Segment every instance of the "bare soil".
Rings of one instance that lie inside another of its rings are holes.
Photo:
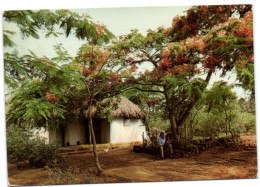
[[[102,176],[95,176],[95,166],[93,157],[93,153],[67,154],[65,157],[65,163],[57,168],[43,168],[31,169],[33,168],[17,169],[16,164],[8,164],[8,173],[9,183],[13,185],[39,185],[62,184],[89,183],[102,183],[125,182],[161,181],[173,181],[196,180],[225,179],[257,178],[257,164],[256,135],[248,133],[241,136],[241,142],[238,144],[229,144],[212,148],[205,151],[198,156],[186,158],[168,159],[158,160],[155,156],[142,153],[136,153],[132,152],[132,147],[127,147],[111,149],[106,153],[102,150],[98,152],[100,161],[103,168],[103,172]]]

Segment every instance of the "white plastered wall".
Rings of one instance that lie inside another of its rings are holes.
[[[49,133],[46,129],[45,131],[45,128],[41,127],[40,129],[33,129],[33,133],[34,137],[39,137],[45,140],[46,143],[49,143]]]
[[[55,142],[53,141],[57,140],[57,135],[56,130],[50,130],[49,133],[49,142]]]
[[[86,126],[84,122],[82,121],[73,121],[75,122],[68,123],[65,129],[65,145],[68,141],[70,144],[71,145],[77,145],[77,141],[80,141],[81,144],[86,144]]]
[[[141,119],[130,119],[130,123],[126,127],[124,124],[124,119],[113,119],[110,125],[110,142],[113,143],[135,142],[137,141],[142,142],[143,140],[143,133],[146,138],[146,131]]]

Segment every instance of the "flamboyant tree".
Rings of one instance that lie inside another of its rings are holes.
[[[222,76],[228,71],[237,71],[239,75],[238,69],[242,68],[245,71],[253,66],[253,41],[252,12],[250,11],[242,15],[245,17],[239,18],[230,18],[221,24],[217,24],[210,29],[206,30],[202,30],[195,36],[187,38],[179,42],[168,45],[167,55],[163,59],[162,63],[173,63],[173,70],[176,66],[175,60],[184,55],[184,59],[182,62],[188,61],[189,65],[195,65],[189,58],[200,59],[195,66],[200,67],[200,72],[206,73],[206,78],[204,79],[204,83],[209,83],[212,73],[218,70],[222,71]],[[242,76],[238,76],[238,80],[241,81],[244,88],[248,88],[254,93],[253,71],[250,71],[250,75],[243,74]],[[179,127],[183,124],[189,115],[189,113],[199,98],[199,96],[193,100],[188,101],[185,111],[177,121],[176,126]],[[216,10],[216,15],[222,11],[225,12],[224,7],[228,13],[230,9],[234,9],[237,7],[227,6],[222,7],[220,6],[214,6],[212,7],[207,7],[209,12],[213,13],[215,12],[210,10]],[[179,27],[178,20],[173,26],[173,31],[175,27]],[[186,25],[182,25],[185,28],[181,34],[185,33]],[[173,35],[172,40],[179,35]],[[190,16],[190,11],[188,11],[187,17]],[[180,66],[185,69],[185,64]],[[202,86],[202,91],[206,88]],[[211,20],[215,20],[213,16]],[[183,22],[181,18],[179,22]],[[246,79],[248,82],[242,81]],[[204,10],[201,7],[200,10]]]
[[[129,84],[134,85],[135,89],[145,92],[155,93],[159,93],[164,100],[164,104],[167,117],[170,121],[173,137],[178,143],[180,140],[180,128],[185,122],[194,106],[198,101],[209,82],[213,73],[217,70],[221,70],[223,77],[227,71],[237,71],[239,81],[241,81],[245,88],[250,88],[253,92],[253,73],[252,69],[253,61],[253,44],[252,13],[250,5],[232,5],[228,6],[195,6],[188,10],[186,16],[179,17],[175,17],[171,28],[165,29],[161,27],[154,31],[149,30],[146,37],[136,31],[124,36],[120,36],[118,41],[114,43],[114,47],[121,53],[121,58],[125,63],[130,65],[141,64],[149,62],[152,66],[152,70],[147,70],[136,77],[129,77]],[[239,76],[239,67],[243,69]]]
[[[130,88],[125,83],[125,78],[130,75],[136,70],[132,68],[124,68],[123,75],[117,72],[119,67],[122,71],[122,68],[119,63],[116,59],[116,55],[113,55],[108,49],[95,46],[92,44],[86,44],[81,47],[76,57],[75,62],[79,64],[78,67],[81,75],[80,79],[84,84],[84,86],[79,88],[80,90],[78,95],[77,95],[79,103],[80,109],[87,115],[89,127],[89,131],[91,135],[89,138],[89,143],[93,142],[93,149],[95,157],[95,160],[99,174],[103,171],[99,163],[96,147],[96,142],[93,128],[93,124],[92,120],[93,116],[101,118],[106,118],[109,122],[111,119],[111,115],[110,113],[113,107],[115,108],[117,103],[120,98],[117,98],[116,103],[114,97]]]

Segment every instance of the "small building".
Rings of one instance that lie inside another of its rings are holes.
[[[122,95],[119,100],[115,109],[111,111],[112,120],[110,123],[105,119],[101,119],[93,116],[93,127],[97,144],[113,143],[119,143],[142,142],[143,138],[147,138],[145,125],[143,123],[145,116],[139,107],[124,97]],[[63,145],[89,144],[89,137],[88,118],[85,119],[77,120],[67,123],[64,128],[49,131],[49,143],[57,139]]]

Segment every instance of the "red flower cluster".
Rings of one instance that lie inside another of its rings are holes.
[[[245,38],[247,46],[250,46],[252,43],[252,41],[251,41],[253,37],[253,28],[243,27],[245,26],[241,25],[240,30],[238,30],[234,32],[235,36]]]
[[[52,64],[54,63],[50,62],[45,62],[45,63],[48,67],[52,67]]]
[[[149,100],[146,101],[146,103],[148,106],[149,107],[150,107],[155,104],[158,103],[159,99],[157,96],[156,98]]]
[[[173,27],[178,24],[181,20],[182,19],[178,16],[176,17],[174,17],[172,23],[172,27]]]
[[[168,27],[170,28],[165,29],[164,34],[167,35],[168,35],[169,31],[173,28],[172,27]]]
[[[112,83],[113,84],[117,85],[121,83],[122,82],[122,78],[119,76],[121,75],[119,75],[115,72],[111,72],[113,73],[110,73],[109,77]]]
[[[221,13],[223,10],[221,6],[218,6],[217,11],[219,13]]]
[[[169,57],[170,53],[168,50],[164,49],[163,51],[162,49],[162,54],[161,55],[163,59],[165,59]]]
[[[93,74],[92,73],[90,68],[83,66],[83,72],[89,75]]]
[[[202,15],[206,14],[208,7],[208,5],[202,5],[204,6],[200,6],[200,10],[202,14]]]
[[[131,70],[134,71],[136,71],[138,68],[138,66],[134,65],[132,67],[131,65]]]
[[[108,89],[111,89],[111,85],[112,84],[108,83],[106,85]]]
[[[216,67],[221,67],[221,63],[220,60],[212,55],[207,56],[209,57],[204,57],[205,60],[203,64],[203,67],[208,68],[210,68],[214,72]]]
[[[101,25],[97,24],[96,26],[95,33],[96,34],[98,38],[103,35],[103,32],[106,27],[105,25]]]
[[[46,99],[45,100],[52,103],[56,102],[58,99],[58,97],[54,94],[53,94],[52,90],[50,90],[46,92],[46,97],[45,95]]]
[[[134,61],[134,58],[132,57],[128,57],[126,61],[131,61],[129,62]]]
[[[198,73],[201,71],[198,68],[191,64],[187,65],[188,64],[182,64],[184,65],[179,65],[175,66],[171,69],[170,69],[164,73],[167,75],[168,74],[173,74],[171,75],[182,73]]]

